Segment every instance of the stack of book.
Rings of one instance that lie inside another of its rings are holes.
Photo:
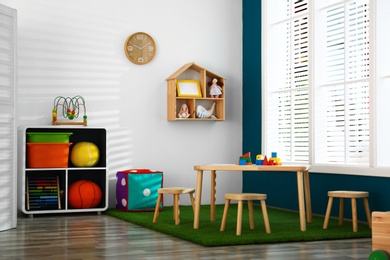
[[[26,184],[27,184],[27,210],[48,209],[61,209],[61,206],[59,192],[59,180],[58,176],[28,176]]]

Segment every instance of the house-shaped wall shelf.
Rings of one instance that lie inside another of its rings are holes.
[[[192,62],[183,66],[166,79],[167,81],[167,117],[168,121],[185,121],[198,120],[221,121],[225,121],[225,78],[220,76],[201,67]],[[218,80],[218,85],[220,85],[222,89],[222,94],[218,97],[210,97],[209,92],[209,84],[214,78]],[[187,104],[190,116],[186,117],[179,117],[180,110],[183,104]],[[206,109],[202,115],[197,115],[196,111],[202,110],[202,107]],[[208,117],[206,116],[212,111],[212,116]]]

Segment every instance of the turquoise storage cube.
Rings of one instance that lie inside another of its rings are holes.
[[[158,195],[157,190],[163,187],[163,171],[154,171],[147,169],[131,169],[133,170],[128,170],[117,172],[116,193],[116,207],[118,210],[129,211],[154,211],[156,204]],[[160,210],[163,208],[163,201],[160,206]]]

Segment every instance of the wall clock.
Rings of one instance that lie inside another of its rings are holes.
[[[125,53],[128,59],[132,62],[139,65],[146,64],[150,62],[154,57],[156,53],[156,44],[153,38],[149,34],[142,32],[136,32],[128,37],[125,43],[124,48]]]

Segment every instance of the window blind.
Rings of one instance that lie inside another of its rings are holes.
[[[368,6],[367,1],[353,1],[328,8],[326,19],[326,86],[324,86],[326,95],[326,150],[322,153],[324,157],[318,157],[322,162],[329,163],[356,164],[369,164],[369,84],[368,80],[369,74],[369,31]]]
[[[265,13],[265,30],[263,57],[265,57],[263,95],[264,108],[263,123],[266,129],[263,133],[263,153],[277,152],[284,162],[292,162],[350,165],[368,165],[370,140],[369,123],[369,9],[368,0],[347,1],[335,0],[322,1],[316,0],[268,0],[264,6]]]
[[[308,91],[309,69],[309,33],[308,0],[300,0],[298,1],[285,1],[284,13],[280,16],[289,18],[277,22],[282,24],[285,28],[279,32],[286,34],[279,39],[284,40],[284,44],[283,49],[272,51],[272,59],[276,58],[284,61],[283,70],[275,69],[285,81],[280,84],[273,84],[268,94],[271,101],[267,103],[268,118],[267,125],[269,136],[267,138],[269,150],[276,151],[286,161],[308,161],[309,151],[309,101]]]

